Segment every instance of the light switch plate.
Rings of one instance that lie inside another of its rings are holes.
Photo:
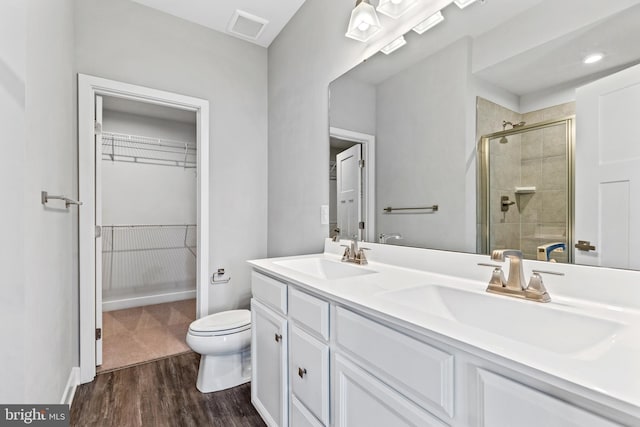
[[[329,223],[329,206],[327,205],[321,205],[321,224],[324,225],[328,225]]]

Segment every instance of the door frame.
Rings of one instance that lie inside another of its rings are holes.
[[[363,220],[365,223],[365,231],[363,239],[369,242],[378,242],[375,233],[375,171],[375,136],[368,134],[335,127],[330,127],[330,138],[332,137],[361,144],[362,150],[362,157],[365,162],[363,178],[364,183],[363,188],[363,205],[362,209],[363,215]]]
[[[96,370],[96,292],[95,205],[95,156],[94,123],[95,101],[97,95],[114,97],[150,103],[195,112],[196,116],[197,170],[197,222],[198,226],[197,243],[198,252],[196,270],[197,318],[208,314],[209,215],[209,143],[210,133],[209,100],[202,99],[83,74],[78,74],[78,175],[79,197],[84,203],[79,210],[79,265],[80,383],[90,382],[95,378]]]

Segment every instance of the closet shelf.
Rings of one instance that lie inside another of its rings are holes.
[[[196,168],[197,164],[197,150],[195,142],[187,142],[133,135],[109,132],[102,132],[102,159],[105,160],[179,167],[186,168]]]

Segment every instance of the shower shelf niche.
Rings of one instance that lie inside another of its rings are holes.
[[[521,195],[524,194],[532,194],[536,192],[536,187],[534,186],[516,186],[515,189],[515,194]]]

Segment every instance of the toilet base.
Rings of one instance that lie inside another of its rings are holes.
[[[219,355],[211,356],[201,355],[200,363],[196,385],[197,389],[203,393],[207,393],[224,390],[249,382],[251,378],[251,354],[250,349],[241,352],[224,355]]]

